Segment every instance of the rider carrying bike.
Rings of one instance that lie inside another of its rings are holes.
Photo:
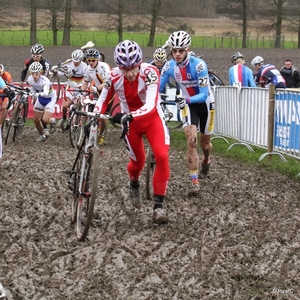
[[[28,78],[28,83],[30,86],[31,92],[33,95],[33,99],[35,99],[34,108],[34,120],[36,128],[41,136],[37,140],[38,142],[42,142],[46,140],[46,136],[42,124],[42,119],[45,124],[50,124],[50,133],[54,133],[55,129],[56,120],[53,118],[51,118],[54,110],[54,106],[56,102],[56,92],[52,85],[50,81],[46,76],[42,75],[43,66],[39,62],[35,62],[30,65],[29,70],[31,74]]]
[[[21,77],[20,86],[23,87],[24,82],[26,78],[30,65],[35,62],[39,62],[42,66],[42,74],[47,77],[49,76],[50,66],[50,62],[44,58],[43,57],[44,49],[43,45],[39,44],[35,44],[31,47],[31,51],[32,57],[25,60],[22,72],[21,73]],[[47,125],[42,122],[43,123],[44,131],[46,136],[49,136],[49,132],[47,128]]]
[[[156,162],[153,178],[154,204],[153,215],[153,221],[158,224],[168,223],[168,218],[163,209],[163,204],[166,194],[169,177],[169,163],[168,154],[170,139],[168,131],[164,122],[162,111],[159,102],[159,72],[157,68],[147,63],[142,63],[142,51],[139,45],[135,41],[125,40],[117,45],[114,52],[114,60],[117,66],[111,70],[102,92],[95,107],[95,112],[105,112],[110,100],[115,93],[119,95],[121,112],[113,116],[113,122],[124,124],[130,121],[130,132],[126,134],[125,139],[126,146],[130,160],[127,166],[130,182],[129,186],[130,190],[129,194],[133,206],[139,209],[142,203],[139,178],[145,163],[145,153],[143,139],[143,135],[147,138],[153,151]]]
[[[52,72],[57,72],[60,76],[64,74],[67,78],[66,86],[75,89],[81,88],[83,80],[85,70],[87,66],[83,61],[84,57],[84,54],[82,50],[78,49],[73,51],[71,56],[72,58],[67,60],[61,64],[61,69],[57,66],[53,66],[51,69]],[[74,101],[76,97],[78,92],[74,91],[69,91],[67,88],[64,92],[64,97],[62,109],[62,118],[57,122],[57,127],[61,127],[64,122],[66,121],[69,108]]]
[[[197,196],[200,190],[199,177],[204,178],[207,176],[210,164],[210,155],[212,151],[211,136],[213,132],[214,122],[214,113],[215,107],[214,96],[211,90],[209,80],[207,64],[201,59],[188,54],[189,49],[191,42],[191,37],[186,31],[176,31],[171,34],[167,42],[172,51],[173,59],[166,64],[161,74],[160,91],[162,92],[166,85],[170,77],[173,77],[182,90],[182,94],[184,98],[178,105],[183,111],[183,130],[187,139],[187,154],[189,171],[191,180],[191,184],[188,193],[191,196]],[[198,176],[199,164],[199,156],[197,150],[197,129],[200,128],[200,145],[203,153],[202,164],[202,170]]]
[[[99,60],[101,56],[99,51],[94,48],[87,50],[85,55],[86,57],[86,61],[88,65],[85,71],[85,74],[82,86],[82,89],[85,90],[89,87],[90,92],[95,93],[99,96],[104,86],[104,83],[110,71],[110,66],[106,63]],[[102,144],[104,141],[104,133],[107,126],[108,120],[100,119],[99,139],[98,143]],[[114,95],[113,95],[109,104],[107,108],[107,112],[109,112],[111,107],[113,103]]]
[[[286,88],[286,85],[285,80],[282,76],[277,68],[272,64],[264,64],[264,60],[261,56],[257,56],[252,60],[251,64],[254,69],[256,73],[254,75],[254,80],[257,86],[262,87],[268,87],[270,83],[271,84],[275,84],[275,88]]]
[[[237,53],[234,53],[230,61],[234,64],[233,65],[229,70],[229,82],[231,86],[239,85],[245,87],[256,87],[256,85],[254,81],[253,73],[250,68],[244,65],[245,61],[243,55],[239,52],[235,52]]]
[[[12,97],[2,97],[1,95],[0,100],[0,108],[2,108],[2,113],[0,117],[0,126],[3,126],[5,119],[5,117],[10,106]],[[1,63],[0,65],[0,76],[6,84],[11,84],[12,82],[12,77],[10,73],[6,71],[3,65]],[[2,88],[0,88],[0,94],[6,94]],[[7,88],[6,85],[5,88]]]
[[[8,99],[8,104],[6,107],[10,106],[10,101],[14,98],[15,94],[15,93],[8,88],[5,82],[0,75],[0,90],[2,90],[3,94],[5,94],[9,100]],[[2,155],[2,123],[0,123],[0,161],[1,163]],[[0,97],[0,105],[2,105],[2,103],[3,97]],[[3,114],[3,110],[2,108],[2,113],[1,118],[5,119],[3,118],[5,117]],[[4,99],[6,98],[5,96]]]

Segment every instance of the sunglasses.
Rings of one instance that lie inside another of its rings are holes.
[[[185,49],[172,49],[172,53],[175,54],[178,52],[181,54],[187,50]]]
[[[97,60],[95,59],[87,59],[88,62],[95,62]]]

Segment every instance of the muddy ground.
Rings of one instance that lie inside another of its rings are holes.
[[[70,222],[72,193],[66,187],[67,177],[64,171],[71,168],[76,153],[68,140],[68,136],[58,131],[44,143],[36,143],[37,133],[34,128],[26,126],[21,139],[4,147],[3,160],[0,169],[1,206],[0,211],[0,281],[4,286],[10,299],[22,300],[45,299],[63,300],[68,299],[156,300],[185,299],[300,299],[300,262],[299,258],[300,242],[300,183],[260,167],[254,167],[213,154],[210,176],[201,182],[201,195],[190,199],[185,196],[189,181],[185,153],[177,151],[171,147],[170,154],[171,176],[165,207],[171,220],[167,226],[156,226],[152,224],[152,202],[145,199],[144,172],[141,178],[144,204],[140,212],[133,208],[128,197],[128,181],[126,169],[127,157],[123,143],[119,139],[119,131],[111,128],[107,135],[101,162],[101,189],[95,210],[100,218],[94,221],[86,242],[77,242],[74,229]],[[226,80],[231,56],[236,50],[213,50],[197,49],[197,53],[203,54],[211,68]],[[0,59],[17,79],[24,59],[30,51],[29,47],[0,47]],[[244,50],[244,54],[248,63],[257,54],[265,56],[266,61],[276,63],[279,68],[289,56],[297,65],[298,51]],[[73,47],[47,48],[44,56],[55,62],[69,57]],[[150,58],[153,49],[144,49],[145,56]],[[105,49],[109,63],[111,50]]]

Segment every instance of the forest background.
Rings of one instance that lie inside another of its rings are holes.
[[[253,40],[268,40],[267,47],[274,48],[300,48],[300,0],[271,0],[267,1],[251,0],[188,0],[184,1],[174,0],[89,0],[82,1],[74,0],[46,0],[42,1],[32,0],[2,0],[3,17],[0,26],[2,31],[29,30],[28,39],[24,43],[33,44],[38,42],[38,32],[45,30],[50,31],[52,35],[51,39],[52,45],[71,45],[71,33],[78,31],[110,32],[117,33],[119,41],[123,40],[124,34],[129,32],[148,34],[147,45],[151,47],[155,46],[155,36],[159,34],[169,34],[175,30],[187,30],[192,36],[203,37],[211,36],[221,39],[241,40],[241,48],[252,48],[259,43],[253,43]],[[236,48],[237,43],[231,43],[232,47]],[[220,43],[220,47],[225,47],[224,43]]]

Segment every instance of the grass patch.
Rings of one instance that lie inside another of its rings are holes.
[[[216,138],[211,141],[214,147],[213,154],[237,161],[250,164],[256,166],[263,167],[271,171],[277,172],[281,174],[289,177],[295,180],[300,180],[300,160],[291,157],[283,154],[287,161],[286,163],[282,161],[278,155],[271,155],[271,162],[266,156],[261,162],[259,159],[267,150],[262,148],[251,146],[254,152],[249,151],[245,146],[241,145],[237,145],[233,146],[229,151],[228,149],[232,143],[236,143],[236,140],[226,138],[230,144],[225,143],[227,142],[222,139]],[[187,147],[186,139],[183,131],[171,131],[171,146],[181,151],[186,151]],[[200,147],[198,142],[198,149]]]
[[[70,42],[71,46],[81,46],[92,40],[97,47],[114,47],[118,42],[118,34],[114,32],[85,31],[73,30],[70,35]],[[242,37],[230,36],[199,36],[193,35],[191,48],[242,48]],[[10,46],[23,46],[30,45],[30,30],[2,30],[0,33],[0,44]],[[248,38],[247,41],[247,47],[255,49],[265,49],[274,48],[274,39],[270,37],[265,39],[263,36],[259,38],[252,37],[252,39]],[[147,47],[149,40],[149,33],[123,32],[123,39],[130,39],[136,41],[142,47]],[[53,46],[53,40],[52,31],[48,30],[39,30],[37,33],[37,41],[45,46]],[[161,46],[167,41],[169,34],[155,34],[154,46]],[[283,41],[281,46],[285,49],[295,49],[297,45],[292,41]],[[62,44],[63,31],[59,31],[57,36],[58,40],[58,45]]]

